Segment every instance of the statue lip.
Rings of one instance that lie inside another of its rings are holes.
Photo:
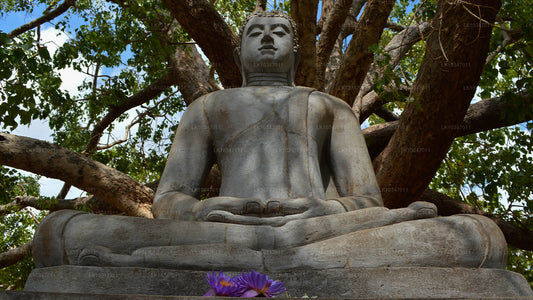
[[[274,50],[274,51],[278,49],[272,45],[268,44],[269,45],[264,45],[259,48],[259,50]]]

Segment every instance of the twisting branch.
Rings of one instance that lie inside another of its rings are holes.
[[[238,45],[238,38],[223,18],[210,3],[205,0],[162,0],[179,23],[196,42],[215,67],[222,83],[224,87],[239,87],[242,83],[242,79],[238,68],[233,59],[233,51]]]
[[[502,42],[487,58],[485,64],[488,64],[495,58],[508,46],[522,39],[523,35],[522,31],[519,30],[513,31],[502,30]]]
[[[500,97],[483,100],[470,105],[463,121],[457,125],[449,125],[445,128],[441,128],[455,133],[455,137],[486,131],[492,129],[515,125],[527,121],[533,120],[533,115],[524,115],[523,118],[517,119],[506,113],[508,103],[504,102]],[[373,159],[381,153],[398,127],[398,120],[386,123],[373,125],[362,130],[365,137],[370,155]],[[514,101],[519,102],[524,106],[529,106],[533,105],[533,100],[529,94],[525,93],[519,93]]]
[[[389,63],[385,66],[377,70],[373,69],[370,69],[355,100],[354,110],[356,110],[362,116],[364,108],[369,106],[364,100],[376,98],[365,96],[370,93],[375,81],[375,73],[381,74],[385,70],[388,68],[392,69],[398,65],[401,60],[412,47],[426,36],[431,30],[431,25],[427,22],[419,24],[414,24],[405,29],[393,37],[390,42],[386,45],[383,51],[384,53],[389,55],[390,59]],[[377,62],[386,60],[385,55],[380,55],[374,59],[374,65],[378,65]],[[367,117],[360,117],[360,121],[363,122],[372,112],[371,110]],[[379,106],[373,108],[377,109]]]
[[[343,25],[349,13],[353,0],[337,0],[330,9],[326,19],[322,27],[322,31],[316,46],[317,51],[316,58],[316,82],[315,87],[320,90],[323,90],[325,83],[325,71],[329,58],[340,33]]]
[[[129,215],[152,218],[152,214],[150,208],[154,194],[152,190],[140,184],[125,174],[86,157],[61,147],[43,141],[4,133],[0,133],[0,164],[24,170],[41,175],[58,179],[77,187],[101,198]]]
[[[64,2],[55,9],[51,11],[47,14],[40,17],[26,24],[19,27],[8,33],[8,37],[11,38],[15,37],[23,33],[39,26],[43,24],[52,20],[65,12],[71,7],[75,5],[76,0],[67,0]]]
[[[396,1],[390,1],[370,0],[367,4],[359,21],[356,26],[353,38],[351,40],[340,68],[333,82],[330,94],[342,99],[352,106],[354,101],[373,60],[373,54],[369,49],[370,46],[378,43],[380,39],[390,13]]]
[[[320,35],[323,29],[324,25],[324,24],[326,21],[327,16],[328,16],[330,11],[333,6],[334,1],[332,0],[323,0],[322,3],[322,10],[320,14],[320,17],[317,23],[317,36],[319,33]]]
[[[357,115],[358,114],[361,125],[371,114],[375,112],[381,107],[385,104],[392,101],[399,101],[408,97],[410,92],[410,87],[402,86],[399,88],[394,87],[386,88],[386,92],[379,94],[374,91],[372,91],[367,94],[362,98],[360,110],[356,110]],[[389,93],[392,94],[392,97],[385,98],[385,93]],[[399,96],[400,98],[396,97]]]
[[[396,121],[399,119],[398,116],[394,114],[394,113],[387,109],[382,106],[375,111],[375,114],[383,119],[388,122],[392,121]]]
[[[123,139],[120,139],[108,144],[96,147],[96,151],[108,149],[113,147],[119,144],[123,143],[127,141],[130,135],[131,128],[135,125],[141,122],[144,117],[151,114],[152,111],[161,103],[168,100],[170,96],[171,96],[177,93],[178,92],[174,92],[168,97],[162,99],[158,101],[151,107],[140,113],[137,110],[137,114],[130,124],[127,125],[125,129],[125,135]]]
[[[357,22],[357,17],[360,15],[361,11],[368,0],[357,0],[353,1],[352,6],[350,12],[343,25],[342,26],[341,32],[339,38],[344,39],[351,35],[355,32]]]
[[[32,242],[29,242],[17,248],[11,249],[5,252],[1,253],[0,254],[0,269],[1,269],[14,264],[22,260],[26,255],[30,255],[31,254],[32,246]]]
[[[85,204],[86,199],[91,197],[83,197],[71,200],[43,200],[38,197],[30,196],[17,196],[9,203],[4,205],[0,205],[0,215],[5,215],[19,211],[27,207],[32,207],[41,210],[51,210],[51,211],[63,209],[76,209],[81,206]]]
[[[301,48],[301,55],[299,64],[295,75],[296,85],[309,86],[314,86],[316,75],[316,35],[317,29],[316,22],[316,18],[318,6],[318,0],[291,0],[291,16],[294,20],[297,26],[297,32],[299,41]]]
[[[109,125],[121,115],[128,110],[145,103],[157,96],[176,82],[176,78],[173,72],[168,72],[161,77],[153,82],[147,87],[138,93],[130,97],[126,102],[119,106],[112,106],[107,115],[96,124],[93,130],[89,141],[82,153],[83,154],[87,154],[95,150],[104,131]]]
[[[402,26],[398,24],[396,24],[392,22],[387,22],[386,27],[392,30],[397,32],[401,32],[401,31],[405,30],[405,27]]]

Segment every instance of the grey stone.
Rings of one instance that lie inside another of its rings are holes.
[[[162,283],[188,295],[186,277],[176,270],[210,270],[217,269],[241,271],[249,269],[278,273],[297,287],[315,291],[314,286],[332,286],[327,296],[359,295],[357,290],[363,289],[367,295],[380,296],[379,278],[388,278],[383,284],[387,290],[402,289],[411,296],[422,278],[434,276],[425,288],[429,290],[434,283],[439,292],[445,288],[437,283],[447,271],[418,268],[405,273],[400,267],[439,267],[506,268],[506,244],[503,235],[494,222],[482,216],[437,217],[436,207],[430,203],[416,202],[406,208],[390,210],[383,207],[379,189],[358,121],[351,108],[341,100],[309,88],[294,87],[294,72],[298,59],[298,46],[294,43],[295,29],[293,22],[281,15],[253,17],[245,24],[240,48],[235,51],[244,79],[243,87],[211,93],[194,101],[183,115],[153,205],[155,220],[120,216],[103,216],[70,211],[55,212],[42,221],[36,232],[33,245],[35,263],[39,268],[66,265],[151,268],[147,269],[124,269],[127,275],[104,268],[89,272],[57,273],[53,270],[72,270],[68,268],[34,270],[32,277],[53,278],[62,284],[65,278],[79,278],[71,281],[82,283],[108,277],[101,291],[111,293],[125,285],[135,290],[149,276],[133,274],[147,272],[157,276],[179,276],[159,278],[150,293],[160,289]],[[201,187],[213,163],[218,163],[222,176],[220,195],[200,201]],[[466,292],[459,284],[499,272],[495,271],[459,269],[466,274],[445,281]],[[33,279],[26,289],[35,289],[40,279]],[[368,287],[352,283],[351,279],[367,283]],[[354,268],[375,268],[353,273]],[[176,269],[171,271],[152,268]]]
[[[524,278],[519,274],[499,269],[451,268],[422,268],[403,267],[399,268],[349,268],[322,270],[302,270],[282,272],[265,272],[270,278],[284,282],[290,295],[294,297],[308,296],[348,298],[352,299],[369,298],[458,298],[533,297],[533,292]],[[202,296],[209,288],[204,276],[205,272],[139,268],[85,267],[73,266],[60,266],[34,270],[28,279],[25,291],[94,294],[132,294]]]
[[[335,216],[325,216],[291,221],[280,227],[227,224],[212,222],[175,221],[166,219],[154,220],[121,216],[101,216],[65,210],[57,212],[41,222],[33,244],[37,268],[64,264],[104,266],[145,267],[209,270],[216,268],[227,270],[239,270],[248,269],[277,271],[306,268],[323,269],[346,267],[422,266],[429,267],[471,267],[504,268],[506,263],[506,245],[504,237],[494,222],[482,216],[464,215],[406,221],[416,216],[420,205],[416,203],[408,208],[393,210],[374,208],[353,211]],[[54,229],[48,230],[49,222]],[[46,260],[41,259],[46,254]]]

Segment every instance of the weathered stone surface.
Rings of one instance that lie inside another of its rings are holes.
[[[71,211],[55,212],[42,221],[36,232],[33,244],[35,263],[38,268],[65,265],[121,267],[126,269],[58,268],[35,270],[27,288],[41,290],[47,286],[85,293],[94,292],[97,285],[102,293],[135,293],[162,293],[191,295],[199,293],[200,273],[180,272],[175,270],[242,270],[273,271],[299,294],[312,294],[341,297],[374,297],[403,295],[407,296],[434,295],[448,296],[459,290],[462,296],[492,295],[485,284],[482,288],[474,283],[498,280],[509,284],[508,275],[502,276],[506,261],[506,244],[502,233],[493,222],[482,216],[457,216],[437,218],[436,206],[418,201],[406,208],[391,210],[384,208],[374,172],[357,119],[352,109],[341,100],[309,88],[294,86],[294,72],[298,59],[298,46],[295,42],[295,26],[286,15],[266,13],[246,20],[236,58],[245,80],[242,88],[221,90],[201,97],[192,103],[182,117],[152,208],[156,220],[118,216],[102,216]],[[214,162],[219,166],[222,180],[219,195],[200,201],[203,183]],[[439,267],[501,268],[501,271],[460,269],[464,274],[455,274]],[[415,269],[402,269],[398,267],[419,267]],[[503,285],[500,293],[508,293]]]
[[[533,297],[533,292],[526,281],[520,274],[499,269],[441,268],[355,268],[350,269],[332,269],[320,271],[304,270],[285,272],[266,272],[271,278],[285,282],[291,297],[300,297],[306,294],[310,296],[345,298],[449,298]],[[25,291],[95,294],[133,294],[202,296],[209,288],[204,277],[205,272],[138,268],[87,267],[61,266],[34,270],[28,279]]]
[[[104,216],[80,213],[75,211],[60,211],[42,221],[34,240],[34,256],[37,267],[48,267],[63,264],[101,266],[209,270],[216,269],[231,270],[254,269],[258,271],[277,271],[307,268],[316,269],[326,269],[348,267],[467,267],[504,268],[506,263],[506,244],[503,235],[494,222],[482,216],[468,215],[405,221],[416,217],[418,210],[412,208],[420,205],[416,205],[401,209],[372,208],[352,211],[334,216],[325,216],[292,221],[279,227],[183,221],[163,219],[155,220],[122,216]],[[56,229],[49,229],[50,220]],[[57,220],[69,220],[62,223]]]

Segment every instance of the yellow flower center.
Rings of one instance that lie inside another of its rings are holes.
[[[225,287],[228,286],[232,286],[234,285],[230,282],[223,280],[220,281],[221,286]]]

